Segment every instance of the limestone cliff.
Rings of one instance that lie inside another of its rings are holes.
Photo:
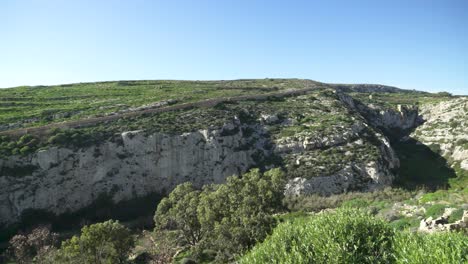
[[[269,168],[275,166],[284,167],[290,179],[286,187],[286,193],[294,195],[316,193],[325,195],[354,190],[371,190],[389,185],[395,177],[394,170],[400,165],[390,143],[378,127],[407,129],[413,126],[417,119],[417,109],[380,111],[364,105],[346,95],[326,90],[304,95],[272,100],[239,102],[216,106],[203,116],[201,112],[209,110],[185,110],[168,121],[172,124],[190,122],[206,128],[180,133],[155,132],[150,130],[120,131],[115,140],[108,140],[91,146],[72,148],[61,146],[52,146],[24,156],[16,155],[0,160],[0,222],[9,224],[17,221],[26,209],[44,210],[57,214],[76,211],[89,205],[103,194],[108,195],[115,202],[124,201],[154,193],[168,194],[177,184],[190,181],[200,188],[203,184],[223,182],[227,176],[240,174],[253,167]],[[213,126],[209,119],[215,115],[226,121],[220,126]]]
[[[203,184],[222,182],[227,176],[244,172],[254,164],[251,154],[255,151],[262,150],[265,142],[262,129],[257,126],[251,127],[255,132],[248,136],[243,136],[243,127],[237,118],[232,122],[224,125],[221,129],[205,130],[173,136],[157,133],[147,135],[142,131],[129,131],[121,134],[121,142],[105,142],[99,145],[77,150],[54,147],[24,157],[16,156],[0,161],[0,168],[20,168],[26,166],[35,168],[25,176],[19,177],[4,173],[0,178],[0,215],[3,222],[11,223],[17,220],[25,209],[43,209],[57,214],[75,211],[89,205],[101,194],[109,194],[115,202],[143,196],[150,193],[166,193],[182,182],[190,181],[200,188]],[[240,148],[248,142],[255,142],[248,149]]]
[[[439,152],[452,163],[459,163],[461,168],[468,170],[468,98],[464,97],[460,98],[455,98],[436,103],[429,103],[421,106],[421,114],[424,124],[418,127],[411,135],[422,143],[431,147],[433,151]]]
[[[396,108],[381,107],[372,103],[365,104],[345,94],[341,93],[339,95],[341,100],[346,103],[349,107],[357,111],[368,120],[371,125],[391,133],[405,133],[421,124],[422,122],[418,107],[414,105],[397,105]]]

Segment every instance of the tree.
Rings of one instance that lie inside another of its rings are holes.
[[[29,234],[18,234],[11,238],[9,242],[10,244],[10,249],[15,259],[19,263],[29,263],[34,260],[36,264],[37,263],[45,263],[50,253],[54,251],[57,243],[57,239],[58,235],[50,231],[50,226],[40,226],[33,229]]]
[[[272,213],[280,207],[283,195],[284,183],[284,174],[278,169],[274,169],[262,174],[257,168],[239,177],[235,176],[228,177],[225,184],[216,184],[205,186],[202,191],[194,189],[191,183],[185,183],[177,186],[169,196],[160,202],[155,215],[156,231],[169,230],[179,231],[184,239],[184,243],[194,247],[199,253],[205,249],[217,250],[220,260],[225,261],[232,258],[233,254],[241,252],[255,244],[258,240],[262,240],[271,230],[275,223]]]
[[[284,182],[284,174],[278,169],[273,169],[262,174],[258,169],[254,169],[240,177],[229,177],[226,183],[211,191],[205,192],[202,195],[199,209],[200,219],[202,227],[212,231],[212,234],[206,239],[209,247],[221,251],[225,254],[218,254],[218,258],[223,261],[232,258],[233,254],[241,252],[253,246],[257,241],[262,240],[270,233],[276,222],[272,215],[281,205],[281,201],[283,196]]]
[[[105,222],[83,227],[80,236],[74,236],[70,239],[63,242],[61,247],[57,255],[57,262],[62,263],[83,263],[88,264],[94,263],[98,264],[111,263],[124,263],[126,260],[130,251],[134,245],[134,240],[129,230],[117,221],[110,220]]]
[[[176,187],[167,198],[162,199],[159,205],[158,205],[154,220],[156,225],[156,229],[172,229],[179,230],[184,238],[185,242],[191,245],[197,244],[203,236],[203,232],[197,216],[197,208],[199,204],[200,192],[194,189],[191,183],[187,182]]]
[[[436,95],[443,97],[452,97],[452,94],[448,92],[444,91],[440,92],[439,91]]]

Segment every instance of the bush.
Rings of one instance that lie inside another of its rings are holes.
[[[25,145],[30,142],[30,141],[34,139],[34,137],[33,136],[29,134],[27,134],[23,135],[18,141],[17,144],[20,145]]]
[[[25,155],[31,152],[31,148],[29,146],[25,146],[23,147],[19,150],[20,154]]]
[[[61,247],[56,256],[58,263],[122,263],[126,261],[129,253],[134,245],[134,240],[129,230],[117,221],[110,220],[105,222],[83,227],[80,236],[74,236],[70,239],[63,242]]]
[[[435,204],[426,209],[426,217],[430,217],[435,218],[441,216],[444,212],[447,207],[446,205],[440,204]]]
[[[464,211],[463,208],[459,208],[452,212],[452,213],[449,217],[449,223],[453,223],[457,221],[462,219]]]
[[[360,198],[356,198],[351,200],[343,202],[342,206],[344,207],[353,208],[365,208],[369,206],[371,201]]]
[[[391,226],[398,230],[402,230],[410,228],[415,228],[419,226],[420,222],[420,221],[418,218],[414,217],[405,217],[394,221],[390,223]]]
[[[58,133],[52,136],[48,139],[48,143],[53,144],[59,145],[63,145],[67,143],[68,139],[65,133]]]
[[[302,218],[292,222],[286,222],[278,226],[267,240],[253,248],[251,252],[241,258],[240,263],[384,263],[391,262],[393,258],[391,253],[394,231],[387,223],[372,217],[364,211],[346,208],[329,213],[322,213],[307,219]]]
[[[9,242],[10,246],[10,250],[14,258],[17,263],[30,263],[34,261],[37,263],[46,263],[50,255],[55,251],[55,247],[57,243],[57,239],[58,235],[50,231],[50,227],[46,226],[40,226],[33,229],[29,234],[24,234],[20,233],[12,237]]]
[[[436,96],[445,97],[452,97],[452,94],[448,92],[444,91],[436,93]]]
[[[396,260],[396,263],[427,264],[425,263],[436,264],[440,263],[449,264],[467,263],[468,259],[468,240],[466,236],[460,233],[446,233],[426,234],[405,232],[401,232],[396,234],[394,241],[394,252]]]
[[[448,199],[448,192],[445,190],[437,190],[437,191],[424,194],[419,200],[419,203],[423,204],[431,202],[439,201]]]

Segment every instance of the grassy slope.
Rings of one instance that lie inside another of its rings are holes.
[[[349,94],[354,98],[357,99],[366,104],[373,104],[373,105],[385,108],[396,108],[397,105],[420,105],[428,103],[435,103],[447,100],[451,98],[444,94],[435,94],[416,92],[408,91],[404,93],[359,93],[353,92]]]
[[[91,116],[102,115],[169,99],[177,100],[177,103],[187,103],[211,98],[258,94],[270,92],[311,87],[319,84],[314,81],[294,79],[261,79],[257,80],[215,81],[122,81],[114,82],[84,83],[66,85],[31,87],[20,87],[5,89],[0,89],[0,124],[14,123],[32,118],[33,122],[29,122],[24,126],[32,126],[43,125],[51,122],[50,116],[59,114],[66,115],[53,121],[73,120]]]

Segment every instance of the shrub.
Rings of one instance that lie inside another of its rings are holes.
[[[409,228],[413,228],[418,227],[419,223],[420,223],[419,219],[415,217],[405,217],[396,220],[390,223],[391,226],[398,230],[403,230]]]
[[[49,226],[39,226],[27,234],[18,234],[12,237],[9,242],[11,251],[17,263],[30,263],[34,261],[38,263],[43,263],[55,249],[57,243],[57,239],[58,235],[51,232]]]
[[[446,205],[440,204],[435,204],[426,209],[426,217],[433,217],[433,218],[441,216],[444,212],[447,207]]]
[[[24,145],[31,141],[31,140],[35,138],[33,136],[29,134],[26,134],[24,135],[19,139],[17,143],[19,144],[17,145]]]
[[[247,254],[241,258],[240,263],[386,263],[392,261],[391,249],[394,232],[390,226],[381,220],[372,217],[364,211],[346,208],[329,213],[322,213],[310,218],[302,218],[292,222],[286,222],[279,225],[271,236],[261,244],[257,245]]]
[[[29,146],[25,146],[23,147],[19,150],[20,154],[25,155],[31,152],[31,148]]]
[[[464,148],[468,148],[468,139],[463,139],[465,138],[457,140],[456,145],[458,146],[462,146]]]
[[[436,96],[445,97],[452,97],[452,94],[448,92],[444,91],[440,92],[439,92],[435,94]]]
[[[449,264],[467,263],[468,259],[468,240],[466,236],[460,233],[446,233],[426,234],[405,232],[401,232],[396,234],[394,241],[394,252],[396,260],[396,263],[427,264],[425,263],[436,264],[440,263]]]
[[[464,211],[463,208],[459,208],[452,212],[452,213],[449,217],[449,223],[453,223],[457,221],[462,219]]]
[[[68,139],[65,133],[57,133],[57,134],[52,136],[48,139],[48,143],[52,144],[63,145],[68,141]]]
[[[448,199],[448,195],[447,191],[443,190],[439,190],[434,192],[424,194],[419,200],[420,203],[423,204],[430,202],[433,202]]]
[[[57,263],[123,263],[127,258],[128,254],[133,247],[134,243],[134,240],[129,230],[117,221],[110,220],[105,222],[83,227],[80,236],[74,236],[70,239],[63,242],[61,247],[57,255]]]
[[[342,206],[344,207],[355,208],[364,208],[369,206],[370,202],[370,201],[360,198],[357,198],[343,202]]]

